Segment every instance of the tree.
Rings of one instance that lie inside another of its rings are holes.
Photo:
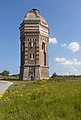
[[[9,71],[5,70],[0,74],[3,76],[9,76]]]
[[[51,77],[52,78],[56,77],[57,76],[55,72],[54,72]]]

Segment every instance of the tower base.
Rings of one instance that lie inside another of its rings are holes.
[[[20,67],[20,79],[23,80],[36,80],[45,79],[49,79],[49,68],[46,66],[38,66],[40,65],[32,66],[27,65]]]

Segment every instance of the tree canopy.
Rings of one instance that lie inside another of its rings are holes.
[[[9,71],[5,70],[0,74],[3,76],[9,76]]]

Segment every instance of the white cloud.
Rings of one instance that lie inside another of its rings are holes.
[[[61,57],[57,58],[55,58],[55,61],[61,64],[66,65],[76,65],[80,66],[81,65],[81,61],[79,61],[75,58],[71,60]]]
[[[73,52],[75,52],[79,51],[81,47],[79,43],[75,42],[72,42],[66,47]]]
[[[65,43],[63,44],[61,44],[62,49],[63,48],[67,46],[67,44]]]
[[[80,50],[81,47],[79,43],[77,42],[72,42],[67,45],[66,43],[62,44],[61,45],[62,48],[64,48],[64,47],[72,51],[72,52],[76,52]]]
[[[55,61],[60,62],[62,63],[66,61],[66,58],[61,57],[59,58],[55,58]]]
[[[56,64],[56,71],[58,74],[67,75],[81,75],[81,60],[75,59],[77,58],[72,59],[68,59],[64,57],[59,57],[55,58],[55,61],[60,64]]]
[[[49,38],[49,43],[55,44],[58,43],[57,39],[55,38]]]

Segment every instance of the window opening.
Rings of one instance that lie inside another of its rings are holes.
[[[30,41],[30,48],[34,47],[33,46],[33,42]]]
[[[35,56],[33,52],[33,60]]]
[[[30,54],[30,60],[32,57],[30,52]]]

